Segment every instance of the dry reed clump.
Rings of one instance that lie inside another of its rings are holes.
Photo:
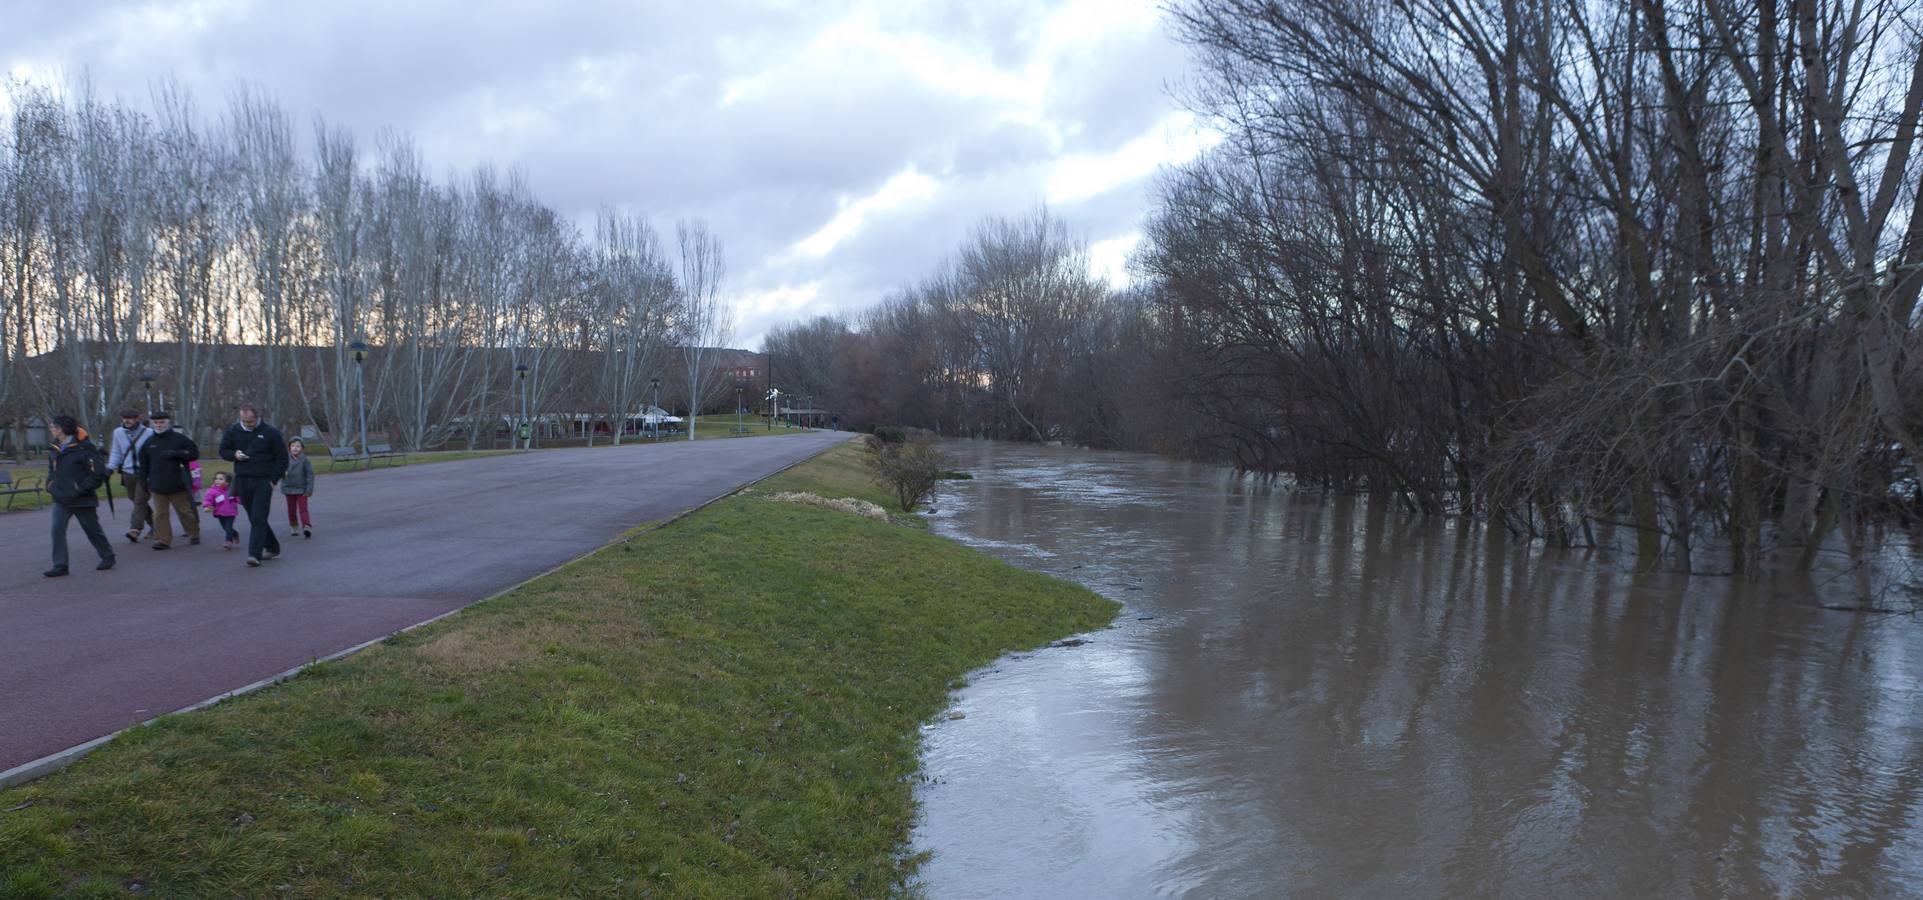
[[[811,493],[799,492],[784,492],[771,495],[770,499],[779,502],[795,503],[852,514],[869,518],[886,521],[889,517],[887,511],[882,507],[874,503],[854,498],[826,498]]]

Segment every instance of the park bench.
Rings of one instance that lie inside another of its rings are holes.
[[[7,510],[12,510],[15,498],[20,495],[27,495],[33,497],[36,510],[42,505],[42,496],[48,493],[35,476],[27,475],[16,481],[9,470],[0,468],[0,494],[7,497]]]
[[[352,464],[360,461],[361,457],[353,448],[329,447],[329,462],[336,470],[338,465],[344,462]]]
[[[388,460],[391,466],[396,459],[405,464],[408,454],[403,450],[398,450],[388,443],[369,445],[368,450],[369,460],[380,459]]]

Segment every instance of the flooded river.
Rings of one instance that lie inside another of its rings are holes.
[[[976,675],[955,704],[967,717],[929,726],[916,849],[933,852],[921,880],[930,897],[1923,897],[1923,617],[1828,613],[1729,578],[1632,575],[1578,553],[1545,552],[1467,523],[1416,519],[1354,501],[1273,490],[1213,468],[1133,455],[958,441],[945,447],[976,480],[944,484],[935,529],[1022,566],[1077,580],[1127,605],[1112,629],[1088,635],[1089,644],[1013,656]]]

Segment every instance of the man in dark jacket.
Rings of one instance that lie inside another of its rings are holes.
[[[88,441],[86,433],[71,416],[54,416],[49,426],[52,447],[49,453],[48,490],[53,497],[52,540],[53,567],[43,574],[49,578],[69,575],[67,537],[67,526],[70,519],[76,519],[99,555],[98,570],[111,569],[115,563],[115,554],[98,521],[96,491],[107,479],[107,468],[96,447]]]
[[[199,520],[193,508],[191,471],[188,464],[198,459],[198,446],[189,436],[171,428],[171,413],[159,410],[149,417],[154,434],[141,448],[137,460],[137,469],[151,497],[153,508],[154,550],[168,550],[172,539],[170,512],[178,512],[182,528],[192,545],[200,544]]]
[[[247,515],[250,525],[248,566],[255,567],[278,556],[281,549],[270,523],[273,488],[285,474],[288,464],[288,455],[284,438],[276,429],[260,420],[257,410],[250,403],[239,406],[239,420],[223,433],[220,446],[220,457],[234,462],[236,494]]]

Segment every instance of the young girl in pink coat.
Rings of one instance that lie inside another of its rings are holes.
[[[237,545],[238,534],[234,526],[235,519],[239,512],[239,500],[234,491],[229,473],[221,472],[214,476],[213,485],[206,490],[203,504],[220,523],[226,538],[223,549],[231,550]]]

